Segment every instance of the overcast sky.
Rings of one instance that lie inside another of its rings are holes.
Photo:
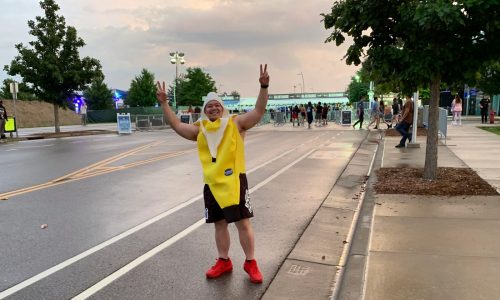
[[[55,0],[61,8],[59,14],[65,17],[67,25],[74,26],[87,45],[80,50],[80,56],[90,56],[100,60],[109,87],[128,90],[131,81],[144,67],[153,73],[157,79],[172,82],[175,76],[175,66],[169,63],[169,53],[177,51],[185,53],[186,64],[178,67],[181,74],[187,67],[201,67],[213,77],[220,91],[229,93],[235,90],[245,97],[256,96],[258,89],[259,63],[267,63],[271,80],[269,93],[287,93],[295,91],[301,92],[302,77],[296,74],[303,73],[306,92],[344,91],[358,67],[346,65],[342,58],[346,51],[346,46],[337,47],[332,43],[323,43],[330,32],[324,29],[320,14],[329,12],[334,0],[119,0]],[[32,38],[28,33],[27,21],[43,14],[37,0],[0,0],[0,18],[2,22],[0,29],[0,81],[8,77],[2,66],[9,64],[17,53],[14,45],[21,42],[26,45]]]

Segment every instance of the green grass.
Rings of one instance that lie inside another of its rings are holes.
[[[478,127],[480,128],[487,131],[494,133],[498,135],[500,135],[500,126],[497,126],[493,127]]]

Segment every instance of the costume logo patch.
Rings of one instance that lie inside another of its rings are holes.
[[[205,208],[205,219],[208,220],[209,216],[208,208]]]
[[[224,171],[224,175],[227,176],[229,176],[233,174],[233,170],[231,169],[227,169]]]
[[[246,189],[245,196],[245,205],[247,209],[248,209],[250,213],[253,213],[252,207],[250,202],[250,198],[249,191],[250,190]]]

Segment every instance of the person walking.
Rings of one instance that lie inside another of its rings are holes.
[[[488,123],[489,102],[489,99],[483,97],[480,102],[481,120],[482,123]]]
[[[207,223],[215,223],[215,238],[218,255],[216,262],[206,273],[207,279],[217,278],[224,274],[232,271],[233,267],[229,254],[230,242],[230,235],[228,229],[229,223],[235,223],[239,236],[240,242],[246,257],[243,269],[247,272],[252,283],[263,283],[263,278],[254,256],[254,234],[250,220],[253,215],[253,211],[250,201],[247,178],[245,173],[244,146],[243,142],[246,131],[256,125],[264,114],[268,99],[268,89],[270,78],[268,74],[267,65],[260,65],[260,90],[254,110],[240,115],[230,116],[222,101],[215,92],[211,92],[205,97],[200,120],[194,124],[181,123],[168,104],[165,82],[161,85],[157,81],[157,99],[160,103],[164,113],[174,131],[184,138],[197,142],[200,161],[202,166],[204,182],[205,219]]]
[[[381,116],[380,108],[380,104],[378,101],[378,97],[375,97],[373,102],[372,104],[370,116],[371,117],[371,121],[367,127],[367,130],[374,122],[375,124],[375,125],[374,129],[378,129],[378,126],[380,122],[380,114]]]
[[[364,98],[363,96],[359,102],[358,102],[356,114],[357,114],[358,120],[352,125],[355,130],[356,125],[359,124],[359,129],[362,129],[364,118]]]
[[[3,100],[0,99],[0,139],[5,139],[6,137],[4,133],[5,131],[5,126],[8,118],[6,109],[4,105],[3,104]]]
[[[399,144],[394,147],[398,148],[402,148],[406,147],[406,140],[409,140],[411,143],[411,134],[409,131],[409,129],[413,121],[413,102],[411,98],[411,96],[407,96],[406,101],[403,107],[402,112],[403,110],[402,116],[400,122],[396,125],[395,129],[402,135],[402,139],[400,140]]]
[[[452,106],[453,118],[452,125],[461,125],[461,121],[462,105],[462,101],[458,94],[457,94],[452,102]]]

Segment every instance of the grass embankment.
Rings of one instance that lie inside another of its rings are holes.
[[[16,100],[17,127],[20,128],[45,127],[50,126],[54,126],[54,112],[53,105],[45,102],[37,101],[28,101]],[[59,108],[59,113],[60,125],[75,125],[80,124],[80,116],[68,109],[66,110]],[[3,101],[9,116],[14,116],[13,100],[4,100]]]
[[[478,127],[480,128],[487,131],[494,133],[498,135],[500,135],[500,126],[497,126],[493,127]]]

